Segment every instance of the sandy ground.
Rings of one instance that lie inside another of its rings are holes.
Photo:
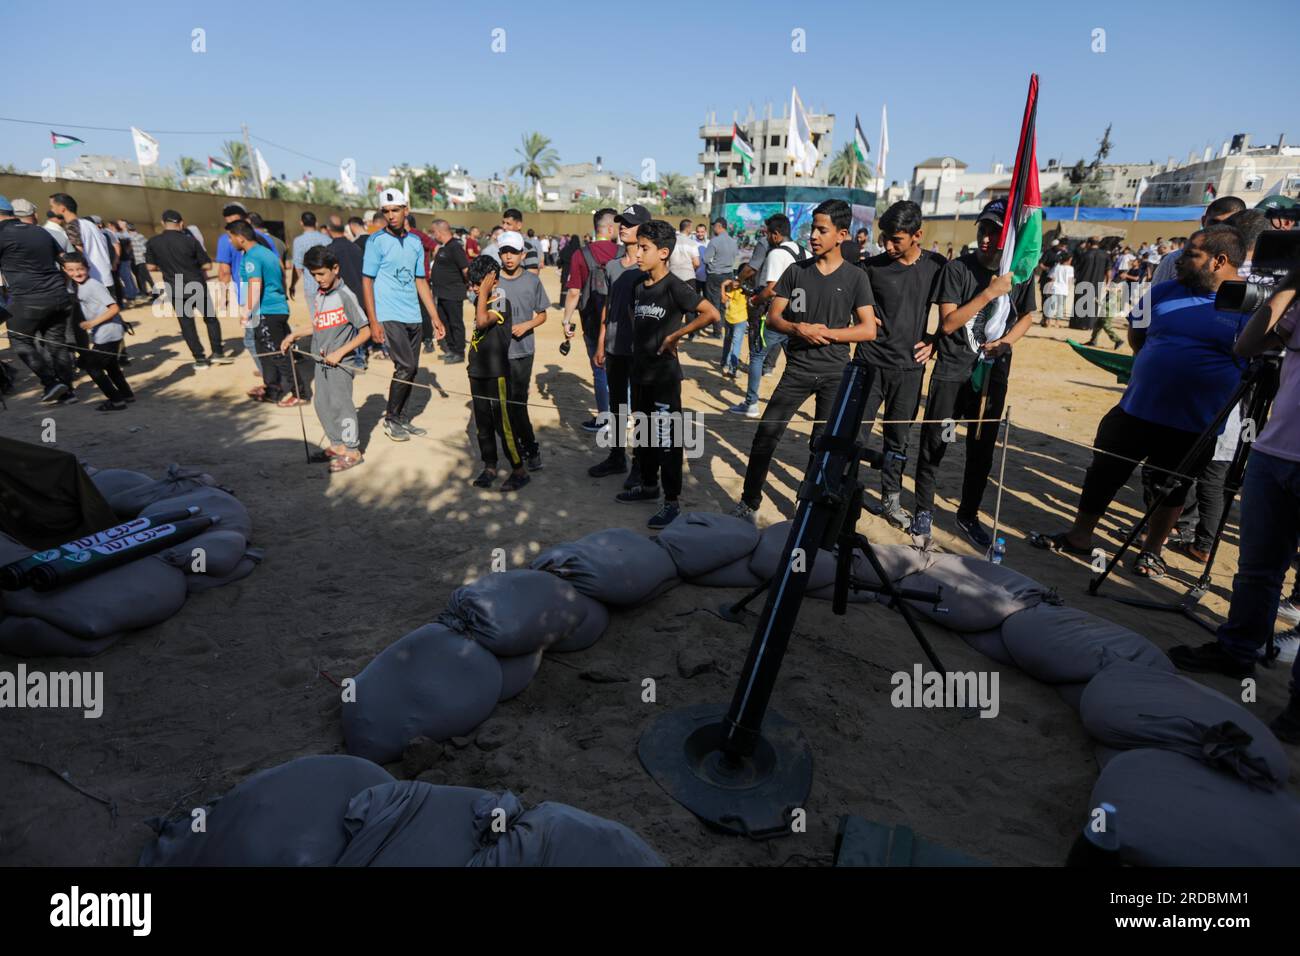
[[[200,467],[230,486],[248,506],[266,561],[241,583],[191,597],[177,617],[128,636],[94,661],[47,660],[45,668],[92,667],[103,670],[107,701],[103,718],[88,721],[70,712],[8,711],[0,727],[2,753],[47,764],[84,789],[117,802],[118,817],[44,770],[6,761],[0,791],[0,862],[8,864],[131,864],[151,835],[143,820],[196,807],[257,771],[303,754],[343,752],[336,679],[357,673],[379,650],[440,613],[451,590],[487,571],[493,548],[505,548],[515,568],[546,547],[609,526],[641,527],[653,508],[616,503],[619,480],[587,478],[586,467],[601,457],[580,424],[592,411],[591,377],[581,345],[562,358],[557,310],[541,330],[531,411],[547,464],[524,491],[509,496],[468,486],[477,469],[464,370],[425,357],[420,380],[443,388],[414,395],[425,438],[394,445],[377,428],[390,367],[379,360],[356,384],[367,462],[339,476],[305,464],[298,412],[250,403],[243,393],[254,381],[246,356],[232,366],[194,371],[174,320],[139,309],[128,374],[141,398],[127,413],[100,415],[89,402],[55,410],[39,407],[27,370],[0,421],[0,433],[35,442],[44,417],[56,419],[59,445],[97,466],[160,472],[170,461]],[[837,619],[825,602],[806,602],[775,692],[773,707],[800,724],[813,745],[816,769],[806,833],[760,844],[711,834],[644,774],[635,754],[639,734],[664,709],[729,700],[752,632],[708,613],[735,593],[682,585],[643,609],[614,615],[608,634],[589,651],[547,659],[532,686],[490,718],[500,749],[449,746],[422,780],[513,790],[527,802],[564,801],[632,826],[671,864],[829,864],[838,820],[844,813],[909,826],[925,837],[997,864],[1060,864],[1082,821],[1097,767],[1078,717],[1052,690],[1015,671],[1001,671],[1001,715],[991,721],[889,706],[890,674],[923,659],[900,617],[877,605],[856,606]],[[1206,637],[1187,620],[1085,595],[1088,570],[1081,562],[1030,550],[1027,531],[1058,528],[1073,509],[1088,453],[1096,422],[1122,393],[1113,378],[1072,355],[1062,330],[1039,329],[1017,347],[1009,401],[1013,423],[1001,515],[1010,565],[1059,590],[1068,603],[1130,626],[1164,647]],[[685,345],[686,405],[709,416],[705,456],[689,463],[683,503],[689,509],[726,509],[738,494],[755,422],[723,413],[742,393],[706,363],[720,354],[716,339]],[[789,518],[806,451],[807,423],[798,423],[782,439],[760,523]],[[964,453],[959,442],[944,464],[935,544],[960,554],[973,550],[950,532]],[[1166,582],[1144,582],[1122,569],[1105,592],[1177,597],[1197,571],[1176,554]],[[948,630],[923,625],[950,670],[996,668]],[[1206,610],[1223,615],[1237,553],[1235,520],[1228,530]],[[1268,719],[1284,702],[1285,672],[1262,671],[1256,712]],[[1134,479],[1103,528],[1099,544],[1114,549],[1113,531],[1137,515],[1140,498]],[[690,680],[679,675],[679,654],[716,664]],[[904,540],[900,533],[869,517],[862,529],[881,542]],[[640,700],[644,677],[657,679],[657,702]],[[316,443],[322,431],[307,408],[306,433]],[[1206,682],[1232,695],[1234,682],[1210,677]],[[555,298],[557,274],[548,268],[544,280]],[[991,487],[984,506],[990,519],[997,489]]]

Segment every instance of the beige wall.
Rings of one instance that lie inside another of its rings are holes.
[[[1134,222],[1130,221],[1110,222],[1105,221],[1070,223],[1070,227],[1078,227],[1087,231],[1083,234],[1103,237],[1109,235],[1123,235],[1125,243],[1135,245],[1154,240],[1159,237],[1189,236],[1200,227],[1199,221],[1194,220],[1190,222]],[[948,220],[925,220],[923,245],[927,248],[936,240],[939,244],[941,253],[945,253],[948,243],[965,245],[977,238],[974,219]],[[1047,220],[1044,224],[1044,232],[1051,233],[1059,223]]]
[[[216,241],[224,227],[220,209],[233,199],[222,195],[126,185],[57,179],[48,182],[34,176],[0,174],[0,194],[10,199],[25,198],[37,205],[39,221],[43,221],[48,195],[63,191],[77,198],[80,215],[96,214],[106,219],[128,219],[147,237],[160,230],[160,216],[165,209],[174,208],[202,231],[210,254],[214,254]],[[283,221],[289,242],[300,232],[299,219],[302,212],[312,210],[320,219],[334,211],[347,216],[364,214],[367,207],[352,208],[240,197],[240,202],[269,221]],[[537,234],[588,234],[592,228],[591,214],[549,213],[525,213],[525,227],[534,229]],[[446,218],[455,226],[478,226],[486,231],[500,222],[500,215],[492,212],[416,212],[418,224],[422,229],[435,218]]]

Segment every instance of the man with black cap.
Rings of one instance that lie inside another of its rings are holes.
[[[39,379],[43,390],[41,401],[49,405],[72,394],[73,370],[73,353],[67,346],[73,311],[66,278],[58,264],[59,247],[53,236],[42,227],[22,222],[15,216],[13,206],[7,198],[0,196],[0,269],[10,296],[8,326],[12,349]]]
[[[609,454],[604,460],[588,469],[589,476],[600,477],[629,472],[625,444],[629,410],[635,407],[631,381],[633,350],[632,306],[637,285],[646,275],[638,266],[639,258],[637,246],[638,228],[652,219],[649,211],[642,205],[632,204],[615,216],[619,241],[623,247],[623,255],[609,260],[604,267],[609,290],[602,312],[593,364],[604,369],[607,378],[610,410],[606,420],[612,427],[609,433]],[[639,473],[634,467],[625,482],[625,489],[637,484]]]
[[[213,364],[229,364],[234,360],[225,354],[220,325],[208,291],[206,272],[211,262],[205,250],[183,226],[183,217],[177,210],[167,209],[161,215],[162,231],[146,241],[144,263],[159,268],[167,300],[171,303],[179,322],[183,337],[193,356],[193,364],[196,369],[206,368]],[[196,329],[196,318],[202,318],[206,327],[212,354],[210,359],[206,356]]]
[[[996,419],[1001,415],[1006,398],[1012,347],[1031,326],[1038,308],[1033,278],[1013,287],[1011,274],[997,275],[1002,255],[997,245],[1002,232],[1007,201],[1000,198],[986,205],[977,219],[977,249],[966,252],[945,264],[936,298],[940,320],[936,333],[928,338],[937,357],[926,400],[915,481],[915,510],[910,529],[913,538],[927,544],[931,535],[937,470],[953,437],[951,419],[966,418]],[[976,547],[985,552],[994,542],[979,521],[979,510],[987,484],[999,431],[997,423],[969,423],[966,427],[967,454],[956,525]],[[998,302],[1008,296],[1007,308]]]

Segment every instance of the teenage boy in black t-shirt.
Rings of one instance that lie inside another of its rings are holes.
[[[530,481],[518,437],[518,405],[510,401],[508,352],[511,340],[512,307],[509,300],[497,288],[500,266],[491,256],[478,256],[468,267],[467,278],[471,292],[475,298],[475,328],[467,347],[467,362],[476,432],[484,468],[472,484],[481,488],[490,488],[497,476],[497,444],[498,438],[512,466],[512,472],[498,490],[507,493],[521,488]]]
[[[796,262],[787,267],[775,287],[766,323],[772,330],[788,336],[786,367],[768,403],[753,441],[741,499],[731,514],[751,520],[761,503],[763,489],[775,448],[791,417],[809,397],[816,396],[814,420],[824,422],[830,411],[849,357],[849,344],[873,340],[877,327],[870,284],[865,271],[844,261],[840,244],[847,240],[852,220],[851,207],[842,200],[826,200],[814,209],[809,245],[814,257]],[[814,423],[809,446],[815,448],[824,426]]]
[[[947,263],[943,273],[938,297],[940,322],[934,341],[937,358],[927,397],[915,483],[916,512],[909,530],[913,537],[927,543],[932,532],[932,514],[937,472],[949,443],[944,441],[944,419],[971,418],[995,419],[1001,416],[1006,397],[1012,347],[1031,326],[1038,308],[1033,278],[1013,287],[1011,274],[997,275],[1002,252],[997,248],[1005,213],[1005,199],[989,203],[977,219],[977,249]],[[994,543],[977,518],[989,475],[999,431],[997,423],[967,424],[967,453],[956,525],[978,549],[985,551]],[[996,316],[998,298],[1010,295],[1010,310],[1001,331],[986,326]],[[981,394],[987,394],[981,411]]]
[[[633,321],[632,387],[635,398],[635,412],[643,416],[650,434],[639,450],[640,484],[615,496],[622,502],[650,501],[659,499],[659,472],[663,471],[663,506],[647,523],[651,529],[661,529],[673,521],[680,512],[678,501],[682,487],[685,429],[681,403],[682,372],[676,351],[679,340],[719,320],[718,310],[685,281],[668,272],[668,262],[676,243],[676,233],[666,221],[652,220],[638,227],[639,268],[647,275],[634,292],[632,311]],[[697,313],[693,321],[683,326],[684,315]],[[674,420],[682,430],[673,429]]]
[[[875,339],[858,345],[857,356],[874,369],[867,400],[865,422],[868,431],[882,405],[884,420],[897,423],[882,425],[884,459],[881,466],[882,515],[899,529],[908,529],[912,518],[901,506],[902,478],[912,426],[904,423],[916,418],[925,368],[933,349],[926,336],[931,303],[935,303],[946,258],[922,248],[922,211],[916,203],[904,200],[892,205],[879,220],[880,235],[885,251],[862,261],[870,282],[879,329]]]

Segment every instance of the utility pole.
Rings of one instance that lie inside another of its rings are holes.
[[[264,191],[257,162],[251,146],[248,128],[246,123],[240,125],[241,126],[248,164],[252,173],[254,182],[257,187],[257,192],[258,198],[264,198]]]

